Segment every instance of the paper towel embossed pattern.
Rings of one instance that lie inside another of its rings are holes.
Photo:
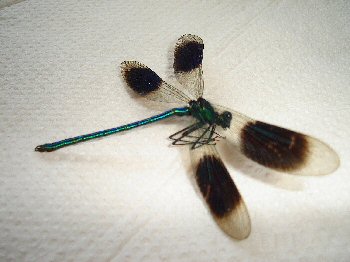
[[[202,98],[204,86],[202,75],[202,64],[204,44],[201,38],[194,35],[188,34],[179,38],[175,46],[173,67],[176,78],[186,91],[186,93],[170,85],[161,79],[156,73],[146,66],[136,61],[126,61],[122,63],[121,68],[122,74],[128,86],[139,95],[148,99],[162,102],[187,104],[186,106],[175,108],[149,118],[113,128],[37,146],[35,150],[41,152],[50,152],[66,146],[125,131],[175,116],[184,117],[190,117],[194,123],[170,136],[173,145],[189,145],[194,167],[194,174],[199,188],[210,209],[214,219],[224,232],[236,239],[243,239],[249,236],[251,230],[249,214],[243,199],[216,149],[215,144],[221,139],[225,139],[240,150],[245,156],[260,164],[273,169],[299,175],[321,175],[330,173],[337,169],[339,162],[338,156],[328,145],[313,137],[252,119],[236,111],[213,104]],[[225,138],[218,133],[225,133]]]

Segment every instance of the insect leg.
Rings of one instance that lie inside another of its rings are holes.
[[[173,145],[181,145],[190,144],[194,142],[192,141],[188,141],[182,140],[182,139],[190,134],[196,130],[197,130],[204,125],[206,124],[202,122],[198,122],[196,123],[181,131],[180,131],[169,137],[170,139],[174,140],[172,144]],[[177,138],[174,138],[174,136],[182,132],[181,136]]]
[[[181,133],[185,132],[198,124],[199,123],[195,123],[191,125],[186,127],[183,129],[175,133],[168,137],[171,138],[169,139],[176,140],[176,138],[174,138],[174,137]]]
[[[204,143],[199,141],[208,133],[208,132],[210,128],[213,128],[210,126],[208,126],[205,130],[198,138],[193,144],[191,148],[192,149],[194,149],[204,145],[205,144],[210,141],[210,136],[212,136],[212,132],[211,130],[209,138],[205,140],[206,142]]]

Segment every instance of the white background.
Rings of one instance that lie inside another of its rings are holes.
[[[350,254],[350,179],[349,175],[350,95],[350,1],[316,1],[0,1],[0,261],[319,261],[348,261]],[[239,242],[226,236],[216,225],[191,180],[192,171],[187,147],[171,147],[167,137],[187,124],[180,119],[175,119],[97,141],[70,147],[51,153],[33,152],[36,145],[115,126],[144,118],[160,112],[159,108],[151,107],[126,89],[119,72],[119,64],[125,60],[140,60],[173,85],[171,53],[177,38],[186,33],[198,34],[205,42],[204,58],[205,98],[238,110],[252,117],[306,133],[325,141],[337,151],[341,160],[341,167],[331,175],[320,177],[299,177],[274,173],[247,160],[221,143],[219,150],[246,202],[252,221],[252,233],[248,239]]]

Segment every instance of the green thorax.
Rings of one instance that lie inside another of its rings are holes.
[[[232,118],[232,114],[228,111],[224,111],[221,113],[216,112],[212,105],[206,100],[202,98],[200,98],[196,101],[192,100],[189,104],[190,105],[189,109],[190,115],[191,115],[198,120],[203,123],[206,123],[210,125],[218,125],[225,129],[230,127]]]
[[[197,119],[201,122],[207,123],[211,125],[215,123],[216,123],[218,115],[215,111],[211,104],[203,98],[200,98],[196,101],[191,101],[190,104],[190,109],[191,115]]]

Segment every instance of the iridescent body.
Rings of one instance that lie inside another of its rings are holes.
[[[128,124],[113,128],[79,136],[58,141],[53,143],[49,143],[37,146],[34,150],[41,152],[49,152],[71,145],[102,137],[107,136],[129,130],[138,127],[163,120],[173,116],[192,116],[198,120],[194,128],[191,129],[191,132],[185,132],[185,136],[188,135],[198,129],[207,124],[215,130],[215,124],[225,128],[229,127],[232,117],[230,112],[225,112],[221,114],[217,113],[208,101],[200,97],[197,101],[191,100],[188,107],[174,108],[157,115],[138,121]],[[205,144],[202,142],[198,143],[200,140],[193,142],[193,148]],[[210,136],[206,139],[207,143],[212,142],[214,132],[209,135]],[[179,140],[174,139],[173,145],[178,144]],[[169,137],[173,138],[173,135]]]
[[[143,120],[138,121],[128,124],[113,128],[96,132],[75,137],[66,139],[52,143],[49,143],[37,146],[34,150],[41,152],[49,152],[71,145],[102,137],[107,136],[128,130],[155,122],[168,118],[172,116],[180,116],[189,115],[189,110],[187,106],[182,108],[175,108],[162,113]]]

